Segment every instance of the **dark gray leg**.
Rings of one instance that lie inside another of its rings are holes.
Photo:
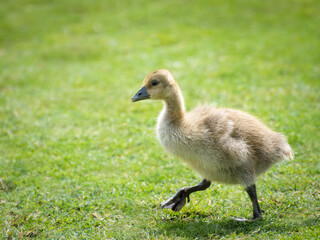
[[[257,199],[256,188],[255,184],[252,185],[246,188],[245,189],[249,196],[251,200],[253,207],[253,218],[250,220],[255,220],[261,218],[262,218],[261,210]]]
[[[172,197],[165,202],[161,204],[161,208],[170,208],[174,211],[178,211],[182,209],[186,202],[186,200],[187,198],[189,203],[190,202],[190,198],[189,195],[194,192],[198,191],[202,191],[208,188],[211,184],[211,182],[205,179],[203,179],[203,181],[197,185],[195,186],[189,187],[185,187],[181,189]]]

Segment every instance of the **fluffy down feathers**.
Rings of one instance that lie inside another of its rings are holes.
[[[152,100],[164,100],[164,107],[158,118],[157,129],[157,137],[162,146],[170,153],[182,159],[206,179],[231,184],[241,184],[245,186],[251,186],[255,181],[257,176],[263,173],[275,163],[285,159],[293,159],[293,151],[282,134],[273,131],[253,116],[238,110],[219,108],[208,106],[197,107],[192,112],[186,112],[184,106],[184,102],[180,88],[169,71],[165,70],[158,70],[148,75],[143,82],[142,88],[132,100],[136,101],[148,98]]]

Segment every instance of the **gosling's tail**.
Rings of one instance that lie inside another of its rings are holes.
[[[281,149],[281,155],[283,160],[293,160],[294,158],[294,152],[288,143],[286,142],[282,148]]]

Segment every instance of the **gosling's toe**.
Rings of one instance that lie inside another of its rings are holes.
[[[261,219],[262,219],[262,217],[261,212],[260,214],[254,215],[252,219],[251,220],[251,221],[255,221]]]

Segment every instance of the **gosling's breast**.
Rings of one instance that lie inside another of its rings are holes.
[[[157,127],[157,137],[160,143],[165,149],[167,151],[175,155],[180,155],[181,149],[184,148],[184,143],[183,145],[184,140],[184,136],[182,136],[181,132],[176,129],[176,128],[166,125],[164,125],[160,123]]]
[[[201,137],[197,134],[180,127],[174,125],[169,123],[165,124],[159,122],[157,126],[157,137],[160,143],[164,148],[168,152],[180,158],[189,164],[193,168],[199,172],[203,172],[208,167],[208,163],[214,165],[217,159],[221,155],[212,145],[205,141],[205,133],[201,133]]]

